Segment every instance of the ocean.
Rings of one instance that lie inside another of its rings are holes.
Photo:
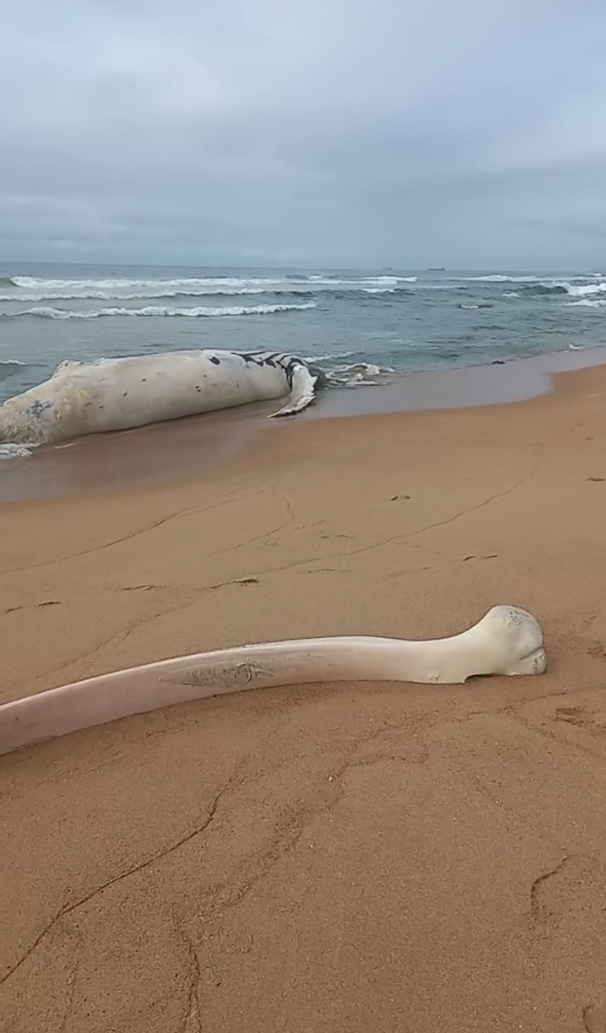
[[[206,347],[242,350],[268,349],[291,352],[319,363],[327,369],[365,363],[399,372],[480,364],[605,343],[606,277],[599,273],[534,273],[374,270],[350,271],[61,265],[0,266],[0,400],[45,380],[64,359],[91,359]]]

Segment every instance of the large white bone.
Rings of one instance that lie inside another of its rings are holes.
[[[355,681],[391,681],[452,684],[463,683],[472,676],[487,675],[519,676],[541,674],[547,669],[541,629],[534,616],[522,609],[505,605],[493,607],[477,624],[460,634],[446,639],[412,641],[373,637],[332,637],[251,645],[180,657],[114,672],[56,688],[0,706],[0,755],[37,742],[60,737],[75,731],[179,703],[250,689],[318,682]]]

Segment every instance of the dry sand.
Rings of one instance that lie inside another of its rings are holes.
[[[606,367],[564,374],[551,395],[510,405],[299,422],[262,432],[198,476],[81,496],[5,505],[0,511],[0,610],[2,614],[2,701],[118,667],[247,641],[346,633],[430,638],[460,631],[500,601],[528,607],[544,626],[551,669],[536,680],[483,679],[462,688],[353,684],[262,691],[186,705],[79,734],[0,759],[0,1028],[3,1033],[502,1033],[606,1032],[606,547]]]

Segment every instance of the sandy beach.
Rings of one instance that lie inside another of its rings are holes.
[[[113,669],[245,642],[346,633],[429,639],[462,631],[498,602],[531,609],[544,628],[550,668],[541,678],[478,680],[463,687],[357,683],[268,690],[183,705],[88,731],[0,758],[0,1029],[5,1033],[312,1033],[606,1033],[606,820],[606,607],[606,365],[559,374],[551,393],[504,404],[329,418],[317,414],[249,436],[235,415],[232,433],[196,471],[174,458],[172,476],[137,478],[127,444],[118,475],[95,461],[95,445],[79,453],[63,487],[29,499],[25,474],[13,477],[14,500],[0,506],[0,608],[2,615],[2,702]],[[172,465],[155,428],[159,464]],[[191,436],[185,424],[169,433]]]

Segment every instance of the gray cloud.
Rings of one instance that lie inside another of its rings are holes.
[[[0,255],[2,259],[287,264],[580,268],[604,264],[599,246],[606,220],[606,137],[604,117],[606,10],[597,0],[557,0],[429,1],[424,5],[401,0],[308,0],[304,4],[273,0],[233,0],[223,8],[194,0],[115,0],[86,4],[69,0],[32,0],[22,12],[15,4],[3,14],[3,60],[1,66]]]

